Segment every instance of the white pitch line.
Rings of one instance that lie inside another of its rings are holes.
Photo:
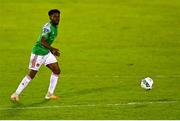
[[[109,104],[107,105],[115,106],[128,105],[136,105],[149,104],[167,104],[172,103],[176,103],[179,101],[158,101],[154,102],[152,101],[150,102],[131,102],[123,104]]]
[[[137,105],[150,104],[165,104],[176,103],[179,101],[154,101],[156,102],[150,101],[152,102],[136,102],[122,103],[106,104],[95,104],[79,105],[75,104],[77,105],[59,105],[47,106],[31,107],[18,107],[14,108],[10,107],[0,107],[0,110],[21,110],[36,109],[44,109],[59,108],[72,108],[76,107],[74,108],[83,107],[112,107],[127,106]]]
[[[95,78],[111,78],[109,77],[114,78],[135,78],[133,77],[139,78],[143,78],[146,76],[144,75],[111,75],[107,76],[101,75],[91,75],[87,76],[83,75],[85,76],[80,76],[80,77],[86,78],[90,77]],[[179,75],[177,74],[173,74],[175,75],[152,75],[152,77],[159,78],[171,78],[169,77],[174,78],[179,78],[180,77],[180,73]],[[79,77],[79,76],[75,75],[62,75],[61,77],[65,78],[66,77],[70,77],[74,78]],[[147,76],[148,78],[148,75]]]

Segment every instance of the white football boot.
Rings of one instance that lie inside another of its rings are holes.
[[[54,99],[55,100],[59,99],[59,97],[54,95],[55,94],[52,94],[48,92],[45,97],[45,99],[49,100],[50,99]]]
[[[11,100],[14,101],[19,101],[19,95],[15,93],[14,92],[11,96]]]

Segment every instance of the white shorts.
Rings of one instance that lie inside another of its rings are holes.
[[[56,57],[50,52],[48,54],[44,55],[36,55],[32,53],[31,54],[29,66],[29,69],[38,71],[42,64],[47,65],[52,63],[56,63],[57,61]]]

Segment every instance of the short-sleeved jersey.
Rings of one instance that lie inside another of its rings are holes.
[[[43,27],[42,31],[38,38],[36,43],[33,47],[32,49],[32,53],[38,55],[45,55],[49,53],[49,49],[45,48],[41,43],[42,37],[45,37],[46,41],[48,44],[49,45],[51,45],[55,39],[56,38],[58,29],[56,25],[54,25],[50,22],[49,22],[47,23],[43,26]]]

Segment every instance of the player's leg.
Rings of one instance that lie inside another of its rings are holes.
[[[14,101],[19,101],[19,96],[21,93],[29,83],[35,76],[37,72],[38,71],[33,70],[29,70],[28,74],[23,78],[15,92],[16,93],[14,93],[11,95],[11,99]]]
[[[55,99],[60,98],[54,95],[54,91],[56,87],[57,83],[60,73],[60,69],[58,63],[59,62],[54,62],[56,63],[53,63],[46,65],[52,72],[50,79],[50,84],[49,85],[48,92],[45,98],[48,99]]]
[[[33,70],[29,70],[28,74],[23,78],[16,91],[16,95],[17,93],[19,95],[29,83],[35,76],[37,72],[38,71]]]
[[[39,69],[42,64],[42,57],[37,55],[31,54],[31,56],[29,66],[29,71],[27,75],[23,78],[15,92],[11,95],[11,100],[16,101],[18,101],[19,100],[19,96],[21,93],[29,83],[35,76]]]
[[[53,73],[56,75],[60,75],[60,68],[58,62],[57,62],[50,64],[46,65],[52,72]]]

